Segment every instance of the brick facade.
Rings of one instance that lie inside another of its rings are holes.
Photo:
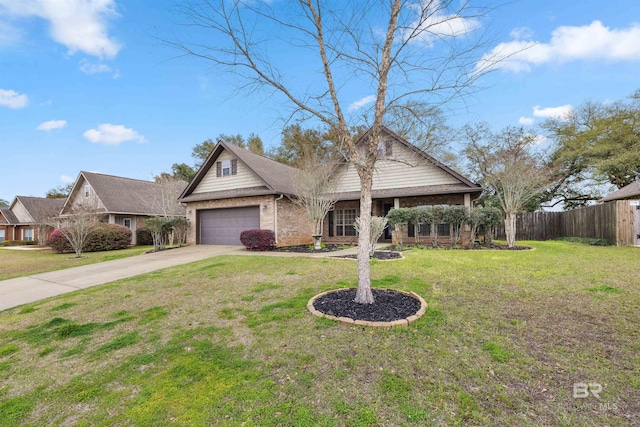
[[[464,205],[469,203],[465,199],[465,194],[447,194],[443,195],[423,196],[399,198],[399,207],[404,208],[433,205]],[[415,244],[416,242],[423,245],[429,245],[433,242],[431,236],[418,236],[417,241],[415,237],[408,237],[408,230],[393,230],[392,235],[392,239],[385,239],[384,234],[378,242],[399,243],[400,239],[398,233],[402,233],[402,242],[405,244]],[[335,236],[335,219],[333,226],[333,236],[329,236],[329,219],[325,218],[323,225],[323,242],[327,243],[344,244],[357,244],[357,236]],[[372,214],[375,216],[384,216],[384,204],[394,204],[394,199],[378,199],[372,201]],[[335,204],[334,211],[345,209],[359,209],[359,201],[354,200],[352,201],[342,201]],[[469,226],[464,226],[461,235],[461,244],[468,244],[471,238],[471,230]],[[451,244],[451,236],[438,236],[438,244]]]
[[[191,224],[188,235],[187,242],[191,244],[199,243],[197,239],[197,232],[199,228],[197,210],[243,207],[260,206],[260,229],[275,231],[276,220],[278,227],[276,235],[278,246],[287,246],[312,243],[311,227],[303,210],[285,197],[276,201],[277,196],[273,195],[255,196],[226,199],[191,202],[187,203],[187,218]],[[278,211],[277,220],[275,213],[276,203]]]

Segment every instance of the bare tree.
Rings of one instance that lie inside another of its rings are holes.
[[[53,219],[50,225],[58,229],[62,235],[66,238],[73,249],[78,259],[82,256],[84,246],[90,233],[94,231],[99,226],[100,222],[104,215],[100,210],[95,203],[87,202],[75,204],[71,209],[69,215]]]
[[[493,133],[484,125],[474,127],[466,127],[468,142],[464,150],[472,169],[478,174],[481,184],[496,196],[505,215],[505,230],[508,246],[512,248],[515,244],[516,226],[516,214],[522,211],[527,203],[547,188],[551,184],[553,175],[549,166],[545,164],[542,154],[532,152],[536,142],[536,136],[525,132],[523,128],[508,127],[498,133]]]
[[[369,256],[374,257],[376,244],[378,240],[382,235],[388,223],[388,219],[385,217],[371,216],[370,237],[370,241]],[[360,233],[361,227],[361,217],[356,217],[354,227],[357,233]]]
[[[369,255],[372,199],[371,192],[379,143],[385,115],[395,106],[411,101],[440,106],[467,93],[477,78],[496,64],[478,62],[483,39],[479,36],[480,20],[488,8],[474,8],[465,0],[428,0],[413,2],[407,0],[330,2],[319,0],[300,0],[282,3],[265,0],[205,0],[181,5],[179,9],[193,33],[211,41],[166,41],[184,53],[208,61],[233,74],[241,88],[251,91],[262,89],[283,99],[292,110],[289,118],[314,119],[334,131],[342,153],[358,172],[361,186],[360,206],[361,230],[358,240],[358,286],[355,302],[369,304],[375,302],[371,290]],[[317,61],[304,61],[306,67],[316,63],[318,68],[293,74],[285,72],[286,65],[278,62],[280,58],[298,58],[310,53]],[[361,146],[352,130],[356,124],[366,124],[371,128]],[[361,102],[345,104],[346,94],[364,90],[368,92]],[[271,55],[267,43],[276,43],[288,55]]]
[[[332,163],[323,163],[316,156],[306,158],[301,169],[296,174],[292,179],[294,183],[294,189],[295,193],[291,200],[296,204],[302,207],[313,226],[312,235],[314,239],[314,246],[317,250],[321,249],[321,241],[323,222],[326,215],[333,207],[337,201],[336,186],[336,182],[333,178],[333,172],[336,166]]]
[[[186,182],[167,175],[161,175],[156,178],[155,185],[149,187],[148,193],[140,196],[147,199],[152,211],[157,214],[153,218],[148,218],[145,223],[152,235],[154,243],[154,251],[164,250],[166,243],[173,244],[174,236],[181,245],[183,236],[186,232],[185,227],[189,226],[188,221],[178,221],[177,218],[184,218],[185,210],[184,206],[179,203],[178,199],[187,184]],[[177,233],[174,233],[175,225],[180,227]]]

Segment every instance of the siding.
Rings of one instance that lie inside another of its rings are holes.
[[[85,197],[85,186],[89,183],[81,176],[75,185],[75,191],[71,194],[69,199],[64,210],[63,214],[69,214],[72,209],[75,206],[84,204],[88,202],[93,206],[98,207],[96,208],[105,209],[102,203],[97,196],[94,190],[91,186],[89,198]]]
[[[394,154],[388,158],[382,158],[377,161],[373,182],[373,190],[403,188],[434,185],[453,184],[460,184],[459,180],[434,165],[428,164],[426,159],[409,150],[405,146],[393,141],[392,149]],[[339,175],[338,193],[345,192],[360,191],[360,182],[358,174],[352,165],[348,164]]]
[[[35,221],[34,220],[19,200],[18,199],[16,203],[14,206],[11,210],[19,221],[19,222],[24,223],[32,223]]]
[[[239,158],[237,161],[237,174],[233,175],[216,177],[216,166],[214,163],[202,180],[194,190],[193,194],[201,193],[224,190],[228,190],[246,188],[263,186],[266,184],[252,172]],[[230,153],[224,150],[215,161],[230,160],[236,158]]]

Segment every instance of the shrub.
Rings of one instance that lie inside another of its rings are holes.
[[[593,246],[610,246],[611,242],[606,239],[593,238],[575,237],[561,237],[556,240],[585,244]]]
[[[130,244],[132,233],[129,229],[121,225],[103,223],[89,234],[83,247],[83,252],[93,252],[115,250],[127,248]],[[49,238],[49,245],[56,253],[70,253],[74,252],[73,248],[67,239],[60,230],[56,229],[51,234]]]
[[[142,246],[146,246],[153,245],[153,237],[151,231],[148,229],[143,227],[136,230],[136,239],[137,245]]]
[[[0,246],[17,246],[32,245],[36,245],[37,241],[27,240],[7,240],[0,242]]]
[[[246,230],[241,233],[240,238],[241,243],[249,250],[264,250],[272,248],[275,246],[275,233],[271,230]]]
[[[50,234],[48,244],[55,252],[60,253],[70,253],[74,252],[73,248],[66,237],[62,233],[59,229],[56,229]]]
[[[102,224],[90,233],[83,248],[83,252],[94,252],[114,250],[124,249],[128,247],[131,241],[132,233],[128,228],[121,225],[113,224]]]

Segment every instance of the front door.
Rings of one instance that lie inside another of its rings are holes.
[[[392,240],[392,232],[391,228],[387,223],[387,225],[384,230],[384,239],[387,240]],[[385,217],[393,207],[394,206],[393,204],[385,203],[383,206],[383,210]]]

